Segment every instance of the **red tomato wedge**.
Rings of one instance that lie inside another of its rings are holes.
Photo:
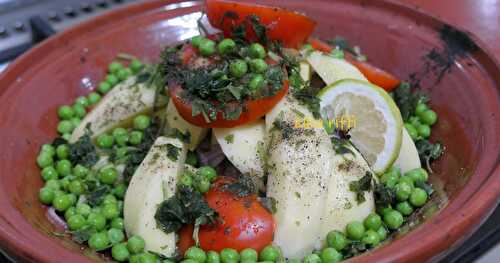
[[[206,251],[210,250],[219,251],[225,248],[232,248],[239,251],[245,248],[252,248],[259,251],[271,243],[273,239],[274,225],[273,216],[258,202],[256,194],[243,197],[239,197],[230,192],[219,187],[228,183],[227,179],[221,178],[214,185],[209,192],[205,195],[206,200],[210,207],[217,211],[220,217],[220,222],[214,225],[206,225],[201,227],[199,233],[200,247]]]
[[[282,89],[277,92],[274,96],[261,98],[253,100],[247,100],[243,102],[244,106],[244,110],[238,119],[234,120],[227,120],[223,118],[223,112],[221,111],[217,112],[217,117],[215,121],[207,122],[201,113],[195,116],[192,115],[192,104],[180,97],[182,90],[181,86],[170,87],[169,90],[170,96],[180,115],[188,122],[197,126],[209,128],[230,128],[259,119],[272,109],[286,94],[288,90],[288,80],[284,80]],[[227,107],[231,107],[238,106],[239,102],[226,103]]]
[[[308,38],[315,28],[316,22],[304,15],[291,11],[286,10],[281,8],[247,4],[230,1],[216,0],[206,0],[206,11],[210,24],[214,27],[222,30],[225,37],[230,37],[234,27],[245,22],[248,16],[253,15],[257,15],[260,19],[260,23],[267,27],[267,35],[269,39],[282,41],[283,45],[290,48],[297,48],[306,43]],[[258,40],[251,26],[247,26],[247,36],[248,40],[254,42]],[[229,13],[238,15],[234,17],[227,16]]]
[[[397,87],[400,83],[398,79],[391,74],[386,71],[375,66],[369,63],[356,60],[351,54],[345,53],[345,59],[359,69],[362,74],[372,83],[383,88],[387,91],[390,91]],[[334,48],[326,43],[318,39],[312,38],[308,41],[314,48],[323,52],[329,53]]]

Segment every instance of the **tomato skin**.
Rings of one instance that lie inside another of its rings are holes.
[[[210,207],[217,211],[220,217],[220,222],[214,225],[206,225],[201,227],[199,233],[200,247],[206,251],[211,250],[220,251],[225,248],[232,248],[239,251],[245,248],[252,248],[259,251],[272,242],[275,227],[272,215],[258,202],[256,194],[243,197],[238,197],[231,193],[220,189],[217,185],[220,186],[228,182],[223,179],[216,182],[209,192],[205,196],[206,200]]]
[[[225,37],[230,37],[232,32],[233,26],[240,24],[245,20],[247,16],[254,14],[260,18],[260,22],[267,27],[267,35],[270,40],[280,40],[285,47],[297,48],[306,42],[309,36],[315,28],[316,22],[304,15],[291,11],[286,10],[281,8],[256,5],[220,0],[206,0],[206,11],[210,24],[214,27],[222,30]],[[251,41],[257,41],[257,38],[251,27],[247,27],[247,38]],[[223,18],[228,10],[237,14],[238,18]]]
[[[187,44],[184,44],[181,54],[181,60],[183,65],[188,65],[190,61],[196,57],[197,55],[197,49],[189,43],[185,43]]]
[[[177,242],[177,246],[182,256],[186,252],[190,247],[195,245],[195,242],[193,238],[193,234],[194,226],[190,224],[189,225],[185,225],[180,229],[179,234],[179,241]]]
[[[215,121],[207,122],[201,114],[192,117],[192,107],[191,103],[186,101],[180,97],[180,93],[183,89],[179,86],[169,87],[170,96],[180,115],[188,122],[197,126],[209,128],[230,128],[257,120],[263,116],[273,108],[287,93],[289,87],[288,80],[284,80],[282,89],[277,92],[273,97],[265,97],[254,100],[248,100],[243,102],[246,110],[243,111],[237,120],[224,120],[222,111],[217,112],[217,117]],[[228,107],[239,105],[238,101],[233,103],[227,103]]]
[[[354,58],[351,54],[345,53],[345,60],[354,65],[368,80],[374,84],[383,88],[387,91],[390,91],[397,87],[400,83],[398,79],[391,74],[367,62],[359,61]],[[316,49],[328,53],[334,48],[328,44],[318,39],[311,38],[309,43]]]

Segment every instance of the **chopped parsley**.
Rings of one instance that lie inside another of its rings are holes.
[[[372,190],[372,183],[373,177],[371,172],[367,171],[363,177],[356,181],[352,181],[349,185],[349,190],[355,193],[356,195],[356,200],[358,204],[362,204],[366,200],[364,196],[365,192],[368,192]]]
[[[227,144],[232,144],[234,141],[234,134],[229,134],[225,136],[224,139],[225,140]]]
[[[167,156],[170,160],[175,162],[176,161],[178,160],[180,150],[181,150],[180,148],[170,143],[166,145],[167,152]]]
[[[397,105],[400,110],[402,117],[404,121],[408,121],[410,117],[414,115],[416,107],[418,103],[424,103],[428,101],[428,97],[421,92],[422,91],[413,90],[408,82],[403,82],[392,92],[393,98]]]

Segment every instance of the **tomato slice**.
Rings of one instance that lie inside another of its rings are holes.
[[[286,94],[288,90],[288,80],[284,80],[282,89],[277,92],[274,96],[261,98],[253,100],[247,100],[243,102],[244,110],[238,119],[234,120],[227,120],[223,118],[223,112],[221,111],[217,112],[217,117],[215,121],[207,122],[201,113],[195,116],[192,115],[192,104],[180,97],[182,90],[180,86],[169,87],[170,96],[180,115],[188,122],[197,126],[209,128],[229,128],[254,121],[262,117],[274,107]],[[227,103],[227,107],[233,107],[238,106],[239,102],[234,102],[230,103]]]
[[[195,245],[195,242],[192,236],[193,236],[194,226],[191,224],[187,225],[185,225],[180,229],[179,234],[179,241],[177,242],[177,246],[181,255],[184,255],[185,251],[186,251],[191,247]]]
[[[390,91],[397,87],[400,83],[398,79],[391,74],[386,71],[375,66],[367,62],[359,61],[354,58],[351,54],[345,52],[345,59],[359,69],[362,73],[368,80],[374,84],[383,88],[387,91]],[[316,49],[328,53],[332,51],[333,47],[326,43],[318,39],[311,38],[309,43]]]
[[[245,248],[252,248],[259,251],[271,243],[273,239],[274,225],[273,216],[258,202],[256,194],[243,197],[239,197],[227,191],[221,189],[217,185],[221,186],[228,182],[222,178],[215,183],[205,197],[209,206],[218,212],[221,220],[216,225],[206,225],[201,227],[199,233],[200,247],[206,251],[210,250],[219,251],[225,248],[232,248],[239,251]]]
[[[286,10],[281,8],[247,4],[229,1],[217,0],[206,0],[206,12],[211,25],[216,28],[221,29],[226,37],[230,37],[234,27],[235,26],[245,22],[246,18],[250,15],[257,15],[260,19],[260,23],[267,27],[267,37],[272,40],[280,40],[285,47],[297,48],[307,41],[308,38],[315,28],[316,22],[304,15],[291,11]],[[251,26],[247,27],[247,39],[253,42],[258,40]],[[238,15],[236,17],[228,17],[228,12]]]

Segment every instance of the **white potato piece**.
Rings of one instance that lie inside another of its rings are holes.
[[[374,196],[372,191],[364,193],[365,201],[358,204],[356,198],[356,194],[349,189],[349,184],[354,181],[357,181],[364,176],[368,172],[372,173],[373,178],[376,179],[376,175],[371,170],[367,162],[362,156],[354,147],[350,147],[352,153],[336,154],[333,158],[333,167],[332,174],[328,186],[328,195],[321,228],[321,233],[323,233],[323,241],[317,244],[317,248],[321,248],[324,243],[324,239],[329,231],[334,230],[344,231],[347,224],[355,220],[362,222],[369,214],[375,210]]]
[[[258,152],[259,144],[263,143],[265,139],[265,124],[264,120],[258,120],[258,121],[233,128],[214,128],[213,131],[215,137],[222,150],[231,163],[243,173],[260,177],[264,176],[263,164],[260,156]]]
[[[141,83],[135,84],[137,78],[131,77],[123,82],[118,84],[104,96],[91,112],[90,111],[72,133],[70,142],[74,142],[84,135],[88,124],[93,138],[95,138],[101,134],[110,130],[130,120],[136,115],[150,111],[153,107],[155,95],[155,90]]]
[[[324,82],[328,85],[342,79],[354,79],[367,81],[363,74],[354,66],[348,62],[342,59],[338,59],[327,55],[319,51],[311,52],[307,58],[307,62],[311,65],[313,69],[321,78]]]
[[[402,141],[400,152],[396,160],[393,165],[394,166],[400,168],[402,173],[418,168],[421,168],[421,164],[418,152],[414,142],[410,136],[405,128],[403,128]]]
[[[188,131],[190,135],[190,141],[188,144],[188,150],[194,150],[205,137],[209,129],[196,126],[186,121],[182,117],[178,112],[174,104],[170,98],[169,104],[168,102],[166,117],[169,128],[174,128],[185,134]]]
[[[175,138],[159,137],[155,142],[143,161],[134,174],[126,192],[124,204],[124,219],[125,229],[128,235],[140,235],[146,242],[145,250],[157,253],[167,257],[173,256],[176,250],[176,233],[165,234],[158,226],[154,217],[158,206],[161,202],[173,196],[175,193],[178,178],[183,171],[187,148],[180,140]],[[177,160],[171,160],[167,155],[167,148],[173,146],[179,148]]]
[[[318,129],[314,128],[305,129],[295,126],[295,121],[301,118],[313,118],[311,113],[290,96],[286,96],[266,117],[266,128],[269,132],[267,144],[269,154],[267,166],[269,175],[267,186],[267,196],[274,198],[277,202],[277,212],[273,215],[276,225],[273,243],[281,247],[284,257],[291,259],[300,259],[312,252],[315,246],[325,235],[320,229],[328,192],[327,185],[330,179],[333,164],[332,160],[334,153],[330,139],[322,127]],[[279,122],[285,129],[276,127],[275,121]]]

